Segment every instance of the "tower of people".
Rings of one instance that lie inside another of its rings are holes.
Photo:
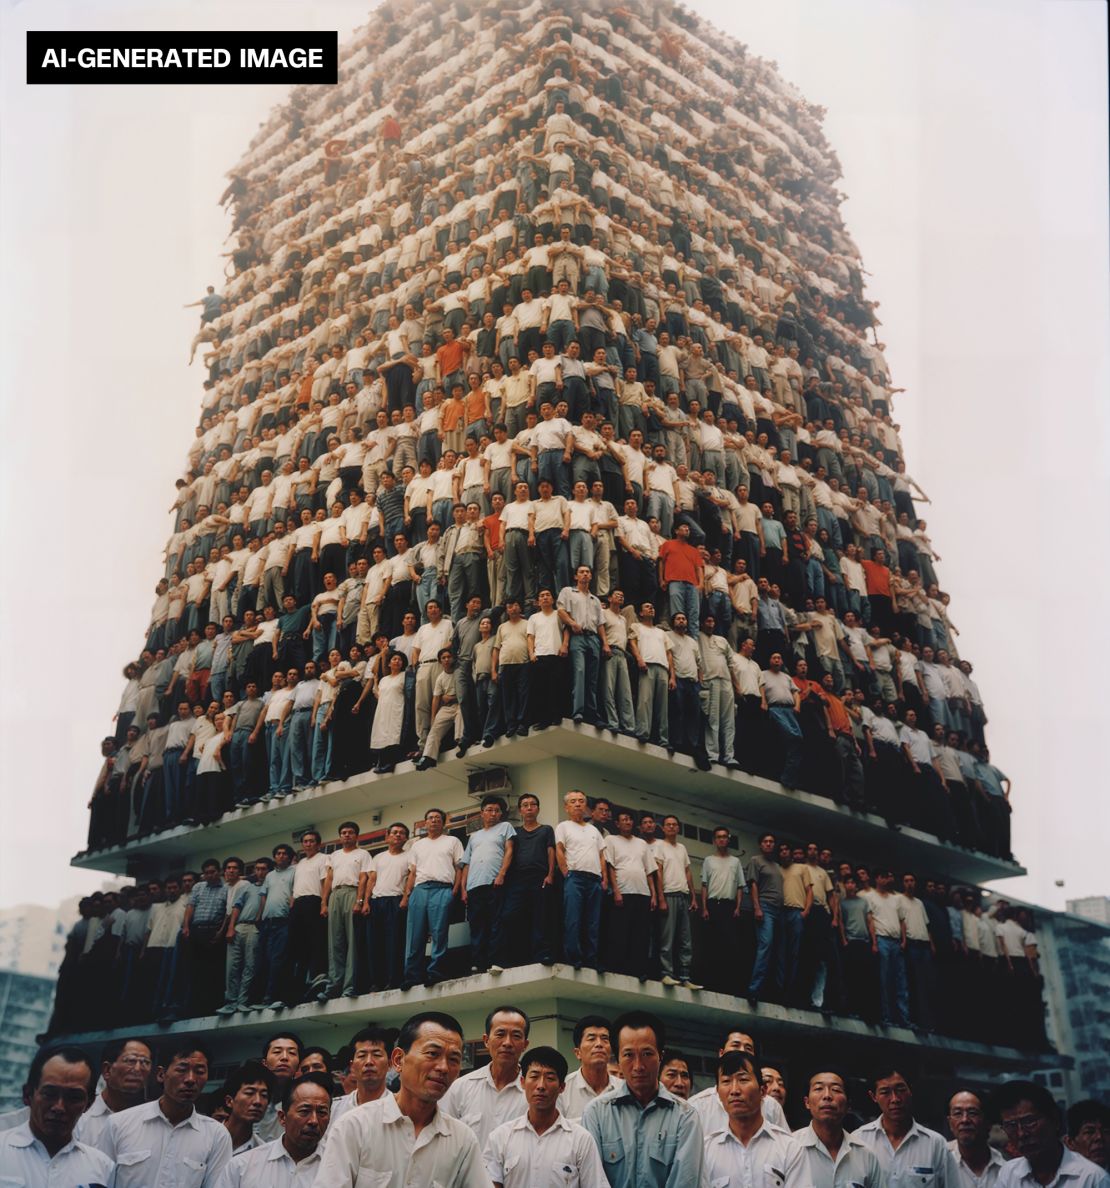
[[[88,848],[75,862],[136,877],[126,898],[89,900],[79,947],[63,972],[55,1031],[73,1035],[164,1023],[244,1054],[278,1016],[321,1043],[345,1014],[397,1026],[425,999],[441,999],[476,1039],[491,996],[527,1003],[535,1041],[571,1050],[571,1025],[590,1000],[613,1014],[649,999],[692,1053],[738,1014],[773,1020],[787,1066],[805,1041],[840,1059],[856,1043],[905,1048],[918,1066],[958,1068],[1045,1043],[1031,918],[987,902],[981,884],[1020,871],[1010,851],[1010,782],[987,750],[987,714],[955,626],[894,413],[894,388],[858,251],[840,219],[839,165],[812,105],[767,62],[678,4],[595,0],[570,9],[391,0],[341,49],[338,85],[298,88],[262,125],[222,195],[233,227],[225,275],[203,295],[190,361],[204,384],[199,423],[182,470],[150,623],[133,662],[93,794]]]

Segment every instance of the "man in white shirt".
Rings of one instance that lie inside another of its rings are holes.
[[[875,888],[868,897],[870,916],[878,959],[881,1002],[881,1016],[883,1024],[909,1027],[909,997],[905,962],[906,924],[905,905],[902,896],[893,891],[894,877],[890,870],[875,872]]]
[[[604,838],[594,825],[586,823],[587,801],[585,794],[573,789],[564,796],[564,808],[568,818],[555,827],[556,859],[564,879],[563,905],[565,958],[578,971],[585,965],[597,967],[599,963],[598,945],[602,899],[608,887],[604,856]]]
[[[366,896],[366,886],[371,866],[371,855],[357,844],[360,833],[359,825],[352,821],[344,821],[339,828],[341,848],[328,855],[326,872],[321,897],[321,914],[328,919],[328,985],[316,996],[321,1003],[340,996],[353,998],[357,958],[356,932],[361,931],[361,918]]]
[[[408,989],[419,981],[431,986],[444,979],[443,963],[447,950],[450,905],[461,887],[463,847],[458,839],[444,832],[446,815],[442,809],[432,808],[425,813],[426,836],[417,838],[408,851],[409,870],[399,908],[408,909],[405,966],[401,989]],[[431,955],[425,972],[424,965],[425,944],[431,934]]]
[[[321,1073],[309,1073],[291,1082],[285,1091],[278,1114],[283,1132],[279,1137],[231,1160],[216,1188],[312,1188],[321,1167],[324,1137],[329,1125],[332,1108],[330,1077]]]
[[[574,1053],[580,1067],[568,1076],[558,1099],[558,1106],[561,1114],[573,1120],[579,1119],[588,1104],[603,1093],[623,1087],[623,1081],[609,1072],[609,1063],[612,1056],[612,1047],[609,1020],[599,1015],[585,1015],[576,1022],[573,1035]]]
[[[32,1061],[23,1092],[29,1108],[28,1120],[0,1134],[0,1174],[7,1181],[33,1188],[52,1188],[56,1185],[108,1184],[113,1174],[113,1161],[99,1149],[73,1138],[75,1127],[87,1105],[95,1082],[95,1073],[91,1059],[81,1049],[68,1046],[42,1049]]]
[[[525,1054],[521,1063],[521,1082],[527,1102],[527,1111],[515,1120],[503,1123],[490,1134],[484,1150],[486,1169],[496,1188],[531,1188],[549,1182],[575,1184],[583,1188],[607,1188],[607,1182],[597,1145],[589,1133],[563,1115],[558,1106],[567,1076],[567,1062],[559,1052],[549,1047],[538,1047]]]
[[[630,810],[621,810],[616,817],[617,832],[605,838],[605,855],[608,877],[613,893],[607,928],[608,944],[605,965],[614,972],[634,976],[642,983],[649,977],[648,950],[652,929],[652,913],[657,907],[656,899],[658,866],[654,855],[642,838],[634,836],[634,817]]]
[[[658,909],[663,913],[660,952],[663,986],[681,985],[690,991],[703,988],[691,980],[692,956],[691,914],[699,907],[694,887],[689,856],[684,844],[678,841],[680,822],[672,813],[663,818],[663,843],[656,850],[661,873],[663,900]]]
[[[655,606],[646,600],[639,608],[639,622],[629,636],[629,645],[640,671],[640,676],[637,694],[636,735],[641,743],[653,742],[665,747],[669,745],[669,727],[668,702],[669,694],[676,686],[669,634],[654,625]]]
[[[716,1092],[727,1117],[727,1126],[705,1135],[705,1172],[709,1183],[780,1185],[784,1188],[801,1188],[808,1183],[806,1165],[801,1146],[788,1132],[768,1126],[762,1114],[762,1093],[761,1070],[753,1056],[746,1052],[730,1051],[719,1058],[716,1073]]]
[[[486,1018],[482,1043],[490,1057],[490,1062],[459,1078],[444,1097],[441,1107],[444,1113],[467,1123],[483,1148],[494,1129],[523,1115],[527,1108],[521,1077],[521,1057],[528,1045],[530,1022],[524,1010],[508,1005],[493,1008]]]
[[[717,1091],[718,1087],[714,1084],[693,1095],[689,1100],[699,1117],[705,1135],[727,1128],[727,1114]],[[717,1056],[721,1057],[730,1052],[744,1052],[756,1059],[756,1047],[754,1037],[745,1031],[735,1026],[729,1028],[723,1036]],[[770,1126],[787,1130],[787,1122],[781,1105],[776,1098],[769,1095],[765,1086],[761,1107],[763,1117]]]
[[[960,1090],[949,1099],[947,1119],[949,1128],[955,1137],[947,1144],[956,1164],[960,1188],[995,1188],[1001,1170],[1005,1162],[1000,1152],[989,1143],[990,1124],[982,1097],[974,1091]]]
[[[1060,1111],[1048,1089],[1032,1082],[1018,1080],[1005,1083],[995,1093],[993,1104],[1002,1128],[1020,1156],[1003,1165],[998,1177],[997,1188],[1033,1188],[1066,1184],[1071,1188],[1110,1188],[1110,1176],[1101,1167],[1066,1147],[1063,1141]]]
[[[99,1143],[100,1149],[117,1165],[112,1188],[148,1188],[152,1185],[168,1188],[214,1188],[231,1159],[232,1141],[226,1127],[196,1111],[195,1104],[207,1084],[210,1061],[207,1050],[193,1039],[185,1038],[172,1045],[160,1056],[157,1074],[163,1092],[158,1099],[113,1116],[108,1129]]]
[[[145,1099],[145,1090],[153,1065],[153,1050],[144,1040],[116,1040],[106,1045],[101,1055],[101,1076],[104,1082],[104,1087],[78,1121],[73,1132],[74,1138],[95,1147],[114,1114],[141,1104]]]
[[[408,874],[408,855],[404,852],[409,836],[409,828],[401,822],[393,822],[386,831],[387,849],[374,854],[363,906],[367,927],[366,938],[369,951],[371,989],[395,988],[400,984],[403,973],[403,934],[401,928],[400,904]]]
[[[807,1184],[814,1188],[885,1188],[885,1181],[876,1157],[861,1141],[843,1129],[849,1106],[849,1099],[843,1075],[834,1069],[812,1072],[804,1102],[811,1117],[810,1124],[794,1132],[794,1137],[802,1147],[807,1173]]]
[[[437,1107],[461,1069],[463,1040],[461,1026],[450,1016],[433,1011],[412,1016],[402,1027],[392,1054],[393,1069],[401,1076],[398,1091],[350,1112],[332,1128],[315,1188],[360,1188],[364,1185],[449,1185],[453,1188],[491,1188],[477,1139],[465,1124]]]
[[[880,1110],[880,1117],[856,1130],[853,1135],[873,1152],[888,1183],[894,1188],[911,1183],[937,1188],[958,1188],[959,1181],[955,1163],[942,1136],[916,1122],[912,1113],[913,1095],[907,1080],[897,1068],[879,1069],[872,1082],[869,1095]]]
[[[331,1122],[335,1122],[349,1110],[379,1099],[385,1094],[387,1076],[396,1033],[394,1029],[379,1027],[366,1027],[359,1030],[351,1041],[350,1071],[356,1087],[348,1094],[335,1100],[332,1107]]]

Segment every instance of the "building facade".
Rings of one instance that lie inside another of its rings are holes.
[[[54,997],[56,971],[50,976],[38,976],[0,968],[0,1113],[7,1113],[22,1108],[22,1090],[28,1067],[38,1047],[37,1037],[46,1030]]]
[[[300,90],[269,119],[230,176],[237,242],[226,283],[207,295],[195,347],[207,372],[200,423],[189,456],[130,714],[120,715],[119,752],[100,770],[89,847],[74,863],[146,881],[198,868],[204,857],[261,856],[315,828],[334,849],[342,821],[356,821],[364,848],[379,851],[392,820],[418,833],[433,805],[462,840],[476,827],[481,792],[535,793],[543,822],[557,823],[570,788],[634,812],[677,813],[696,879],[720,824],[746,864],[766,831],[868,869],[913,872],[946,917],[947,894],[1021,872],[1008,846],[1008,781],[988,760],[978,688],[959,659],[892,415],[894,388],[863,287],[859,255],[838,214],[837,163],[814,107],[766,63],[683,8],[632,2],[587,4],[571,16],[491,5],[386,4],[342,53],[339,87]],[[792,1076],[817,1053],[857,1066],[897,1049],[932,1096],[954,1075],[984,1080],[1046,1059],[1035,1029],[983,1027],[947,1009],[917,1029],[862,1021],[860,1002],[749,1001],[743,982],[701,991],[556,962],[469,974],[465,912],[454,904],[447,981],[274,1010],[176,1019],[171,1032],[206,1031],[228,1060],[251,1053],[278,1021],[335,1050],[367,1019],[396,1024],[421,1006],[453,1010],[474,1041],[491,1002],[510,999],[530,1011],[533,1040],[569,1048],[574,1020],[586,1011],[657,1010],[703,1073],[725,1024],[741,1018]],[[510,734],[513,707],[454,635],[471,686],[458,683],[467,752],[424,750],[436,671],[419,664],[391,725],[369,726],[388,674],[374,663],[377,630],[410,657],[404,614],[425,622],[435,595],[457,621],[472,594],[499,630],[515,596],[531,614],[542,588],[570,586],[581,561],[592,565],[591,590],[655,609],[672,633],[659,643],[649,618],[620,616],[629,640],[611,687],[609,637],[567,628],[565,647],[528,654],[531,698]],[[240,702],[251,679],[276,696],[286,666],[363,664],[379,689],[356,706],[339,690],[331,736],[317,724],[240,740],[198,773],[188,769],[216,730],[168,754],[186,770],[166,775],[147,735],[228,690]],[[976,969],[949,933],[940,938],[938,1003],[967,992]],[[748,897],[734,933],[740,966],[751,965],[755,926]],[[694,979],[711,981],[717,958],[696,923]],[[515,498],[519,479],[533,514],[501,521],[494,496]],[[601,510],[579,519],[573,487],[598,481]],[[399,533],[420,552],[411,571],[395,561]],[[840,966],[835,935],[818,942],[830,977]],[[668,690],[667,650],[688,657]],[[699,646],[694,659],[676,626],[682,614]],[[447,450],[459,452],[458,472],[438,481]],[[735,658],[754,639],[756,674]],[[683,527],[704,551],[690,568]],[[779,713],[776,655],[788,670]],[[330,660],[331,642],[366,647]],[[917,727],[941,730],[942,756]],[[447,547],[426,551],[434,520]],[[371,575],[393,564],[387,589]]]

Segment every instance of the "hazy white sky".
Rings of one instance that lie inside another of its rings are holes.
[[[1097,0],[1037,0],[912,4],[905,0],[693,0],[690,5],[776,63],[809,99],[828,108],[825,130],[843,165],[844,218],[863,255],[896,383],[909,389],[896,406],[910,471],[935,501],[925,510],[961,640],[987,702],[993,758],[1014,780],[1014,848],[1031,875],[1005,884],[1014,894],[1057,907],[1066,897],[1110,893],[1102,855],[1109,828],[1102,732],[1109,724],[1101,662],[1110,652],[1103,591],[1109,578],[1105,509],[1110,506],[1110,442],[1107,259],[1106,7]],[[0,905],[29,900],[48,903],[99,884],[101,876],[71,869],[67,859],[84,845],[87,800],[121,687],[120,668],[139,650],[170,520],[166,511],[198,413],[201,371],[184,367],[197,312],[180,308],[220,281],[227,222],[216,203],[233,165],[282,87],[26,87],[23,62],[25,29],[338,29],[343,37],[367,16],[363,3],[182,0],[66,3],[3,1],[1,8],[0,227],[8,462],[0,469],[0,665]]]

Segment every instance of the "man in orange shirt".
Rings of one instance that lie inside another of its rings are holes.
[[[860,562],[864,572],[868,598],[871,610],[871,622],[878,624],[883,636],[889,636],[895,627],[891,593],[891,573],[887,563],[887,555],[883,548],[873,548],[870,560],[864,560]]]
[[[468,340],[458,340],[453,330],[445,326],[442,332],[445,343],[436,351],[437,378],[449,392],[454,384],[464,384],[463,365],[471,344]]]
[[[864,809],[864,777],[860,749],[853,732],[851,718],[841,698],[834,693],[834,679],[832,673],[826,673],[821,682],[829,731],[835,748],[840,768],[840,792],[833,797],[840,803],[845,802],[851,807],[860,810]]]
[[[700,613],[700,593],[704,572],[704,559],[702,551],[690,543],[690,526],[683,522],[675,524],[675,538],[667,540],[660,547],[658,560],[660,585],[667,592],[669,617],[682,613],[686,615],[689,633],[694,637],[699,629]]]

